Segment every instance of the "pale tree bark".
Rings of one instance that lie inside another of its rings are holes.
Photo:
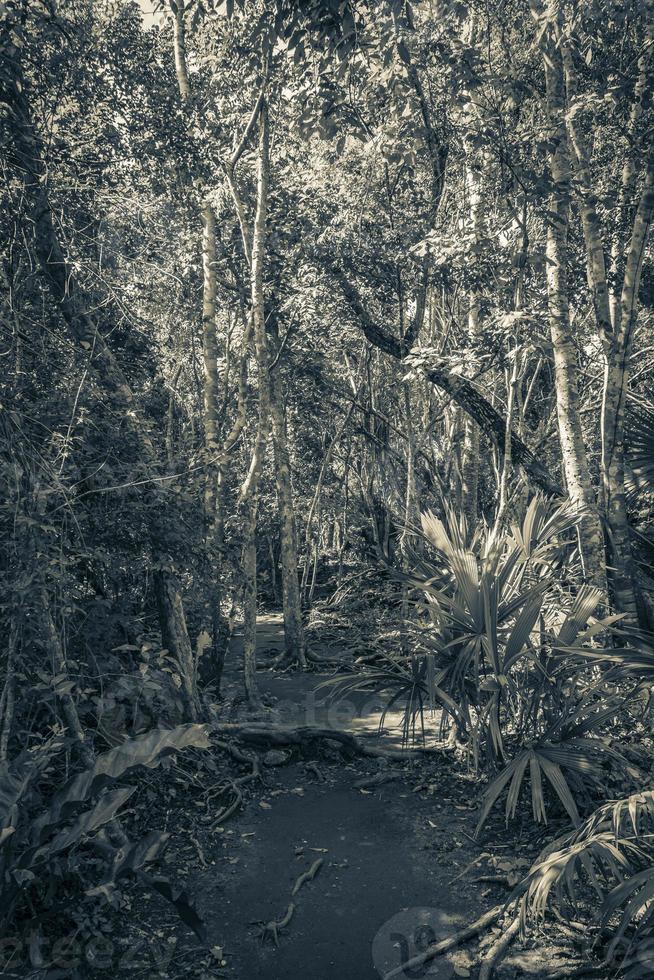
[[[410,543],[417,551],[421,551],[421,539],[415,533],[420,527],[420,499],[417,482],[416,465],[417,447],[412,415],[412,394],[409,381],[405,381],[403,386],[406,438],[406,483],[404,507],[404,524],[400,541],[403,569],[407,576],[411,569],[413,557],[411,554]],[[402,650],[406,653],[409,648],[406,627],[410,611],[410,596],[408,583],[405,577],[402,585],[400,639]]]
[[[259,135],[257,161],[257,191],[256,208],[251,237],[251,264],[250,283],[254,348],[257,366],[259,410],[258,427],[250,467],[241,489],[239,501],[244,521],[242,563],[244,624],[243,631],[244,680],[247,699],[252,707],[261,708],[261,700],[256,680],[256,639],[257,583],[256,541],[259,484],[269,435],[271,418],[271,384],[269,354],[266,334],[263,277],[265,261],[265,244],[269,180],[269,129],[267,105],[264,98],[259,111]]]
[[[202,252],[203,274],[203,307],[202,312],[203,334],[204,398],[204,425],[206,450],[209,457],[215,456],[219,446],[219,420],[218,415],[219,403],[218,350],[216,326],[216,220],[214,211],[208,204],[203,207],[203,231]],[[214,508],[215,480],[208,479],[207,484],[207,514],[211,514]]]
[[[268,429],[272,426],[275,472],[280,520],[280,539],[284,624],[286,650],[288,657],[302,666],[306,664],[305,645],[298,574],[297,528],[290,471],[287,434],[280,383],[273,375],[264,332],[263,343],[257,340],[256,316],[254,330],[259,382],[259,428],[257,439],[258,444],[268,437]],[[265,99],[268,71],[267,67],[260,91],[242,136],[231,157],[225,164],[224,169],[240,228],[245,256],[250,269],[251,289],[253,296],[255,277],[261,277],[261,314],[263,318],[263,265],[265,258],[265,247],[263,238],[256,244],[255,240],[261,229],[256,228],[262,204],[264,231],[269,177],[268,136],[268,111]],[[249,226],[235,171],[236,166],[258,121],[260,130],[257,211],[252,230]],[[265,201],[260,197],[264,190],[261,177],[262,134],[264,130],[266,147],[265,176]],[[252,457],[251,473],[264,464],[260,445]],[[246,485],[251,481],[253,488],[258,482],[258,474],[255,479],[246,478]],[[249,523],[250,529],[253,521],[256,531],[256,509]],[[265,371],[259,355],[265,349]],[[264,384],[262,370],[268,376]],[[265,112],[266,118],[262,129],[262,117]],[[255,270],[255,259],[261,268]]]
[[[517,338],[514,347],[510,354],[511,366],[506,372],[507,404],[506,422],[507,438],[505,439],[503,459],[501,461],[498,501],[492,536],[499,535],[506,521],[509,501],[509,482],[512,471],[512,465],[510,433],[513,426],[517,400],[517,392],[520,373],[519,368],[521,358]]]
[[[618,226],[611,257],[612,277],[617,278],[618,254],[625,256],[622,289],[610,290],[607,281],[605,248],[591,171],[590,158],[575,102],[578,97],[578,85],[572,49],[567,31],[558,25],[557,36],[563,59],[568,107],[566,115],[580,199],[580,212],[587,256],[588,280],[591,289],[597,330],[604,354],[604,374],[601,419],[601,459],[602,499],[607,531],[607,561],[612,598],[617,608],[633,620],[646,618],[636,574],[625,496],[624,475],[624,410],[636,315],[637,298],[645,244],[652,218],[654,161],[649,160],[644,186],[634,217],[630,241],[617,249],[615,242],[620,241],[627,201],[634,195],[637,175],[632,154],[628,156],[623,167]],[[651,56],[650,49],[654,35],[651,4],[647,4],[646,49],[639,61],[639,71],[630,118],[630,134],[635,138],[635,128],[640,118]]]
[[[176,74],[180,95],[183,102],[188,102],[191,98],[191,89],[187,66],[184,15],[184,0],[170,0],[169,4],[173,17],[173,30],[174,52]]]
[[[306,667],[306,655],[298,572],[298,556],[297,535],[285,413],[279,375],[273,370],[271,380],[271,411],[276,483],[280,521],[280,537],[282,593],[286,655],[290,661]]]
[[[588,464],[581,423],[577,378],[577,357],[570,324],[567,269],[568,260],[567,247],[569,220],[570,164],[564,118],[565,108],[562,59],[559,49],[551,42],[545,42],[544,63],[546,86],[546,108],[554,146],[550,156],[550,168],[553,185],[548,204],[546,249],[549,322],[554,358],[559,436],[568,493],[580,516],[580,549],[586,578],[606,594],[606,581],[602,530]]]
[[[611,566],[615,569],[613,585],[615,601],[618,608],[649,627],[649,616],[638,584],[626,504],[625,486],[624,417],[637,315],[638,296],[644,253],[654,213],[654,158],[649,147],[643,187],[635,211],[629,241],[623,243],[620,252],[624,257],[624,269],[621,286],[616,289],[617,298],[612,301],[613,331],[606,358],[602,410],[602,472],[604,505],[607,521]],[[647,83],[651,86],[651,48],[654,41],[653,13],[651,4],[647,4],[646,54],[639,62],[639,77],[633,97],[640,108]],[[624,207],[634,194],[636,183],[635,165],[629,159],[623,168],[621,198]],[[632,119],[632,133],[639,120],[639,109],[634,108]]]
[[[637,163],[642,158],[645,148],[644,141],[650,138],[646,127],[641,126],[642,119],[648,87],[652,86],[652,62],[654,54],[654,0],[645,0],[642,7],[645,24],[641,53],[638,62],[638,73],[632,99],[627,130],[628,146],[622,170],[614,232],[610,253],[610,271],[612,281],[620,281],[620,267],[625,255],[625,246],[633,208],[633,201],[639,173]],[[614,289],[610,296],[611,315],[614,327],[621,316],[620,307],[620,289]]]
[[[647,612],[641,605],[632,550],[625,492],[624,424],[626,400],[637,310],[637,303],[644,251],[654,212],[654,161],[650,160],[643,189],[634,220],[631,238],[626,255],[624,275],[614,328],[613,349],[605,367],[604,390],[602,409],[602,468],[604,500],[608,529],[610,553],[613,569],[613,589],[616,606],[622,611],[647,621]]]
[[[469,535],[473,533],[478,517],[478,499],[480,436],[479,426],[467,413],[464,417],[464,433],[461,454],[461,504]],[[474,171],[469,159],[466,165],[466,180],[469,202],[469,219],[475,241],[479,240],[483,233],[482,190],[481,174]],[[480,300],[479,289],[475,288],[470,292],[467,322],[469,340],[473,345],[479,336],[479,318]]]
[[[203,384],[203,417],[206,460],[205,509],[208,561],[210,568],[209,614],[211,621],[212,682],[219,693],[230,630],[222,612],[225,538],[225,507],[224,490],[227,461],[245,426],[247,418],[247,357],[252,338],[252,324],[249,320],[245,326],[240,364],[236,418],[229,433],[221,440],[221,433],[227,402],[227,389],[221,406],[218,364],[216,249],[216,215],[211,203],[205,198],[201,206],[202,226],[203,303],[202,310]],[[252,264],[252,234],[248,226],[235,175],[235,169],[254,131],[262,104],[265,87],[265,80],[239,142],[224,168],[240,223],[246,260],[250,269]],[[182,0],[169,0],[173,16],[173,37],[176,74],[180,98],[185,107],[190,104],[192,92],[187,65],[184,15]],[[257,462],[265,450],[266,434],[259,432],[255,455]],[[256,526],[256,504],[246,520]],[[251,547],[245,563],[251,566],[252,558]]]

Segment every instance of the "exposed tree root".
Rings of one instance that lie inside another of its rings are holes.
[[[215,830],[218,826],[227,820],[243,804],[242,786],[260,777],[260,760],[256,754],[248,754],[229,742],[217,740],[213,743],[228,752],[236,761],[251,765],[251,772],[235,779],[229,779],[207,793],[206,798],[207,805],[211,798],[231,792],[231,800],[216,816],[211,826],[211,830]]]
[[[293,916],[295,910],[295,906],[293,902],[289,903],[286,913],[281,920],[272,920],[267,923],[257,923],[260,927],[261,943],[265,943],[266,938],[270,938],[273,943],[274,941],[275,946],[279,946],[279,931],[287,926],[290,922]]]
[[[236,810],[240,808],[243,802],[243,798],[242,793],[239,787],[235,782],[230,780],[228,783],[218,788],[221,794],[231,790],[232,796],[231,802],[218,812],[210,827],[213,832],[217,827],[228,819]]]
[[[591,977],[596,977],[601,978],[605,977],[608,971],[616,966],[608,961],[605,961],[596,965],[581,965],[574,968],[565,967],[556,969],[548,973],[542,974],[549,980],[572,980],[572,978]]]
[[[506,905],[498,905],[485,913],[474,922],[458,932],[447,938],[431,945],[425,950],[384,975],[384,980],[391,980],[395,977],[406,975],[406,971],[421,966],[432,959],[456,947],[466,940],[476,935],[493,923],[506,911]]]
[[[520,924],[520,917],[518,913],[507,928],[493,945],[482,961],[478,980],[491,980],[494,971],[506,954],[508,949],[519,932]]]
[[[293,898],[300,889],[302,885],[314,879],[323,864],[323,858],[318,858],[307,871],[299,875],[293,887],[291,894]]]
[[[282,919],[278,920],[272,920],[266,923],[262,922],[256,922],[260,929],[261,942],[264,943],[267,938],[271,939],[275,946],[279,946],[279,931],[284,928],[290,923],[296,908],[294,903],[290,901],[286,912]],[[293,898],[304,884],[314,879],[323,864],[324,859],[319,857],[311,866],[308,870],[299,875],[292,889],[291,895]]]
[[[253,722],[242,724],[235,723],[215,724],[212,729],[216,734],[230,736],[251,743],[266,743],[276,745],[304,745],[313,741],[325,739],[339,742],[354,754],[378,758],[398,759],[404,761],[410,758],[441,755],[440,750],[420,747],[411,749],[392,749],[373,746],[349,733],[335,729],[306,726],[287,728],[277,725]]]
[[[304,769],[308,772],[312,773],[316,778],[318,782],[325,782],[326,778],[323,772],[315,762],[309,761],[304,764]]]
[[[251,774],[247,777],[241,777],[244,779],[251,779],[260,776],[260,762],[257,754],[248,754],[244,752],[236,746],[231,743],[220,740],[216,740],[214,744],[226,751],[237,761],[245,764],[249,764],[252,768]]]
[[[390,772],[383,772],[356,780],[353,784],[354,788],[362,789],[379,786],[385,783],[399,779],[403,776],[401,772],[392,771]]]
[[[314,665],[327,667],[334,666],[338,666],[350,670],[354,670],[354,664],[352,660],[338,657],[325,657],[318,654],[309,648],[307,651],[307,661]]]

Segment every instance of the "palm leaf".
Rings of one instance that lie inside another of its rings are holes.
[[[629,502],[633,502],[640,494],[654,492],[654,413],[641,408],[629,415],[626,434],[626,445],[628,464],[625,475],[625,485]]]

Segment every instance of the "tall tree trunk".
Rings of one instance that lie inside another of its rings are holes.
[[[243,615],[243,653],[244,687],[249,705],[256,710],[261,708],[262,704],[257,682],[256,670],[257,577],[256,533],[257,529],[258,494],[255,490],[248,499],[243,510],[244,518],[243,539],[241,563]]]
[[[608,290],[605,252],[590,166],[590,155],[576,115],[569,111],[566,115],[580,199],[580,212],[587,256],[588,278],[592,293],[597,332],[602,343],[604,355],[604,375],[601,420],[601,459],[602,499],[607,531],[607,562],[611,595],[615,606],[632,620],[648,618],[640,594],[633,557],[624,486],[624,412],[638,291],[644,248],[652,217],[654,164],[650,161],[640,201],[635,213],[630,244],[618,250],[625,256],[622,290]],[[572,48],[566,34],[559,28],[557,34],[563,59],[568,105],[572,104],[579,95]],[[640,60],[630,124],[632,134],[639,118],[650,55],[648,51]],[[633,193],[636,175],[631,155],[624,164],[620,197],[622,208],[617,237],[623,227],[626,198]],[[612,259],[613,274],[617,275],[618,255],[614,244]],[[652,24],[649,20],[646,39],[652,42]]]
[[[478,517],[478,496],[480,437],[479,427],[467,413],[464,417],[464,434],[461,452],[461,504],[469,534],[473,533]],[[481,175],[475,172],[469,160],[466,166],[466,181],[469,199],[470,225],[476,242],[483,233],[482,194]],[[480,301],[479,290],[476,286],[470,291],[468,315],[468,339],[472,344],[479,337],[479,315]]]
[[[610,271],[612,280],[619,282],[621,278],[621,265],[625,257],[625,245],[632,219],[633,203],[638,177],[638,163],[643,156],[649,153],[647,142],[651,139],[649,127],[641,125],[642,115],[648,104],[647,94],[652,85],[652,62],[654,42],[654,0],[644,0],[642,7],[645,23],[645,27],[638,64],[638,74],[631,101],[627,135],[629,143],[622,170],[613,239],[610,252]],[[610,295],[611,317],[615,327],[621,316],[620,305],[620,288],[612,290]]]
[[[570,164],[564,118],[565,109],[561,52],[553,43],[548,43],[544,55],[547,113],[555,146],[550,155],[550,167],[553,184],[548,206],[546,254],[549,321],[554,357],[559,435],[568,493],[580,516],[580,547],[586,578],[606,593],[606,583],[602,529],[589,470],[581,423],[577,382],[577,359],[569,319],[567,265],[567,244],[569,220]]]
[[[259,138],[257,164],[257,194],[255,215],[252,230],[251,271],[250,278],[253,336],[257,367],[259,410],[258,428],[249,470],[241,489],[240,500],[245,517],[242,560],[244,622],[244,677],[247,699],[252,706],[260,707],[260,697],[256,682],[256,614],[257,610],[256,565],[256,538],[259,483],[270,429],[271,413],[271,379],[265,320],[265,310],[263,280],[269,177],[269,130],[267,106],[264,99],[259,112]]]
[[[184,0],[169,0],[169,4],[173,17],[173,36],[175,67],[179,91],[182,101],[186,103],[191,100],[191,87],[187,68],[184,15]]]
[[[204,501],[209,591],[208,605],[211,628],[211,653],[212,681],[219,692],[226,650],[227,630],[222,610],[222,588],[224,537],[223,464],[219,457],[219,437],[220,433],[218,357],[216,291],[216,220],[213,208],[206,203],[203,209],[203,236],[202,249],[203,271],[203,307],[204,431],[206,462],[205,490]]]
[[[219,692],[230,630],[222,613],[222,583],[224,551],[224,482],[226,462],[246,423],[247,407],[247,359],[254,323],[248,322],[244,334],[240,371],[237,414],[232,428],[219,448],[219,434],[223,413],[219,409],[218,350],[216,328],[216,218],[212,206],[205,200],[202,208],[203,228],[203,348],[204,374],[204,427],[207,462],[205,505],[209,560],[211,567],[210,606],[212,645],[213,681]],[[258,480],[268,435],[268,407],[270,395],[265,393],[262,407],[260,375],[259,383],[260,405],[258,431],[244,499],[249,498],[252,506],[246,506],[244,561],[249,569],[256,563],[256,536]],[[254,282],[253,238],[258,234],[256,226],[250,231],[234,171],[253,133],[263,107],[268,70],[243,133],[224,169],[239,220],[245,255]],[[176,73],[180,98],[187,106],[192,96],[186,57],[185,29],[182,0],[169,0],[173,16],[173,35]],[[258,701],[255,685],[255,667],[247,672],[246,685],[251,702]],[[247,588],[248,602],[254,605],[254,624],[246,649],[254,648],[254,631],[256,627],[256,574],[255,570],[254,599]],[[264,227],[267,201],[263,201]],[[249,608],[248,623],[253,618]],[[225,391],[224,409],[228,403]]]
[[[290,661],[306,666],[305,644],[298,573],[298,558],[297,535],[284,405],[279,376],[273,370],[271,380],[271,411],[276,483],[280,521],[280,542],[283,610],[286,654]]]
[[[644,251],[654,212],[654,161],[650,160],[643,189],[634,219],[632,235],[626,255],[623,283],[614,326],[613,347],[605,367],[602,413],[602,470],[604,502],[607,522],[614,598],[618,609],[647,624],[648,616],[640,595],[633,556],[625,493],[624,419],[637,308],[638,295]]]

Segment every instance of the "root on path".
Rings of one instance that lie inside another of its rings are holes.
[[[508,927],[493,945],[482,961],[478,980],[491,980],[494,970],[500,964],[516,936],[518,935],[520,927],[520,915],[518,914],[512,921]]]
[[[295,905],[291,902],[288,906],[285,915],[279,920],[272,920],[267,923],[257,923],[260,927],[261,943],[265,943],[266,938],[270,938],[275,946],[279,946],[279,931],[287,926],[290,922],[295,911]]]
[[[304,884],[314,879],[323,864],[323,858],[318,858],[307,871],[299,875],[292,889],[291,896],[294,897],[298,892],[302,886]]]
[[[407,971],[423,965],[438,956],[456,947],[466,940],[476,935],[495,922],[506,910],[506,905],[498,905],[482,915],[477,920],[451,936],[429,946],[421,953],[411,958],[386,974],[383,980],[391,980],[396,977],[406,975]]]
[[[339,742],[354,754],[377,758],[395,759],[405,761],[409,758],[441,755],[440,750],[421,747],[409,749],[392,749],[370,745],[350,733],[336,729],[305,726],[294,728],[286,728],[280,725],[252,722],[254,723],[231,723],[215,724],[212,729],[216,734],[234,738],[251,743],[266,743],[274,745],[306,745],[313,741],[330,740]]]
[[[236,810],[240,808],[243,802],[242,786],[260,777],[261,772],[260,761],[256,754],[248,754],[232,744],[221,740],[216,740],[214,744],[227,752],[238,762],[251,765],[251,772],[238,778],[229,778],[217,786],[210,789],[205,796],[205,801],[208,807],[210,799],[219,798],[228,794],[229,801],[216,815],[211,827],[213,831],[231,816]]]

